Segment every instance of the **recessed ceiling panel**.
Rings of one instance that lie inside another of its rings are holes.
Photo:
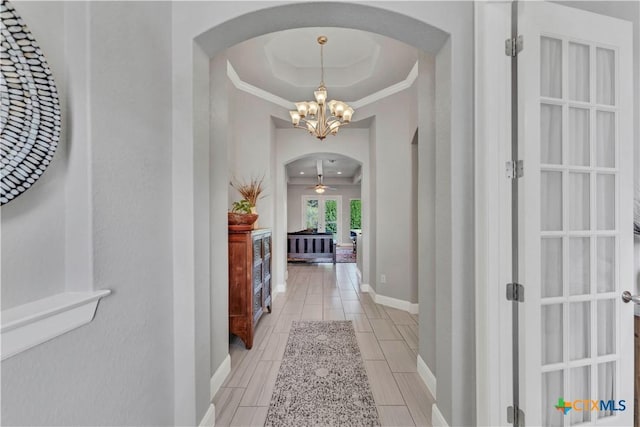
[[[318,171],[318,161],[321,161],[323,177],[326,179],[337,178],[345,178],[352,179],[359,171],[361,164],[356,160],[349,157],[336,154],[316,153],[304,157],[294,161],[286,165],[286,173],[289,178],[309,178],[314,181],[317,177]]]
[[[313,90],[319,85],[321,76],[320,57],[320,47],[316,40],[319,35],[328,36],[328,42],[324,48],[325,70],[325,82],[330,98],[343,100],[347,102],[358,100],[400,82],[405,80],[418,58],[417,49],[390,38],[373,33],[343,28],[320,28],[314,27],[288,30],[269,34],[248,40],[227,50],[227,58],[242,81],[288,100],[295,101],[304,100],[313,96]]]

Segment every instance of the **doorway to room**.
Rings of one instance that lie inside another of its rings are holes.
[[[438,262],[433,251],[421,257],[425,275],[419,295],[397,294],[393,279],[399,266],[388,256],[380,256],[380,250],[392,251],[399,246],[391,243],[398,239],[405,240],[397,232],[377,230],[368,234],[368,243],[372,251],[369,266],[363,269],[363,282],[382,296],[387,296],[390,304],[419,298],[424,311],[420,318],[421,347],[418,352],[420,374],[434,390],[436,374],[444,384],[438,400],[446,416],[436,410],[434,416],[462,419],[473,413],[473,407],[452,413],[453,395],[463,396],[474,391],[468,387],[459,390],[452,378],[453,372],[467,372],[473,375],[473,360],[448,356],[454,349],[436,344],[451,342],[451,336],[457,335],[455,343],[473,347],[473,332],[462,330],[455,325],[464,320],[455,316],[435,327],[436,309],[454,312],[450,291],[471,282],[473,264],[471,247],[451,241],[454,221],[456,232],[467,229],[468,235],[472,235],[472,198],[464,195],[472,175],[471,169],[455,167],[457,178],[451,181],[452,158],[471,160],[471,152],[463,148],[471,134],[471,126],[450,127],[453,113],[464,123],[471,123],[469,105],[471,82],[471,46],[460,46],[453,52],[449,34],[463,35],[470,27],[453,28],[447,14],[434,13],[443,5],[423,4],[419,11],[402,14],[354,4],[332,4],[331,15],[317,14],[327,3],[305,3],[257,11],[250,19],[260,16],[259,22],[265,27],[259,33],[282,30],[295,21],[304,25],[330,25],[379,32],[410,44],[430,55],[431,65],[423,69],[439,70],[428,74],[437,83],[427,89],[430,97],[419,97],[421,104],[428,98],[441,99],[438,118],[431,103],[410,110],[410,117],[417,117],[425,139],[423,155],[440,168],[421,177],[424,193],[419,200],[429,197],[440,202],[439,215],[435,214],[436,202],[422,213],[423,239],[451,248],[440,253]],[[218,108],[224,100],[224,94],[217,93],[209,99],[209,91],[197,90],[188,96],[193,96],[194,114],[198,116],[193,130],[195,150],[208,156],[194,158],[194,170],[209,172],[210,220],[205,231],[199,223],[194,228],[194,235],[211,235],[210,253],[214,254],[207,266],[210,276],[211,309],[211,369],[217,371],[226,356],[220,340],[224,332],[225,312],[220,310],[220,297],[226,294],[224,272],[226,267],[224,255],[213,242],[223,241],[226,227],[223,211],[218,209],[221,194],[227,194],[228,124],[233,115]],[[194,79],[201,83],[213,74],[209,60],[229,46],[255,36],[256,23],[240,25],[238,20],[221,25],[211,25],[211,30],[197,35],[193,61],[187,61]],[[382,199],[369,201],[377,209],[368,209],[363,198],[363,212],[371,215],[371,223],[392,224],[398,220],[396,212],[379,209],[384,204],[394,207],[398,201]],[[371,133],[373,144],[380,144],[384,141],[400,141],[397,146],[410,152],[411,133],[405,138],[380,133],[383,128],[379,123]],[[270,209],[263,214],[275,217],[274,234],[281,236],[280,241],[274,240],[274,252],[283,253],[285,227]],[[390,178],[371,175],[371,190],[397,191]],[[182,312],[190,310],[188,305],[176,304],[175,319],[183,319]],[[435,280],[440,274],[442,282],[452,282],[445,288],[436,293]],[[376,162],[390,161],[393,157],[379,151]],[[285,280],[285,268],[273,272],[276,279]],[[218,75],[214,75],[209,89],[219,88]],[[433,21],[449,28],[448,33],[426,22]],[[184,264],[177,261],[176,277],[182,276]],[[314,15],[313,23],[303,23],[297,18]],[[274,197],[281,202],[282,187],[274,188]],[[442,182],[440,198],[435,196],[436,182]],[[471,19],[468,9],[455,4],[463,14]],[[286,132],[276,126],[272,126],[270,132]],[[182,66],[177,66],[176,76],[183,75]],[[293,21],[286,17],[291,11],[297,16]],[[211,126],[207,129],[200,126],[211,119]],[[194,268],[198,277],[201,266],[197,262]],[[196,172],[196,188],[202,184]],[[460,92],[461,97],[453,98],[451,92]],[[203,291],[196,287],[195,297],[199,302],[198,294]],[[199,191],[194,204],[201,204]],[[246,34],[245,28],[253,28],[252,34]],[[396,196],[404,196],[403,192],[396,191]],[[183,129],[176,126],[176,132],[181,133]],[[178,247],[182,244],[182,239],[175,242]],[[196,243],[196,255],[201,250]],[[184,183],[177,182],[176,190]],[[363,232],[367,225],[363,218]],[[261,160],[270,161],[268,155]],[[389,123],[388,129],[396,127]]]

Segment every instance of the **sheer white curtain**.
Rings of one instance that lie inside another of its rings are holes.
[[[542,103],[540,113],[540,160],[542,165],[562,165],[565,160],[563,156],[563,106],[558,104]],[[541,240],[541,295],[543,299],[563,296],[564,260],[563,237],[546,237]],[[541,174],[541,231],[563,231],[563,173],[559,171],[542,169]],[[564,329],[564,306],[560,304],[550,304],[541,306],[541,332],[542,336],[541,349],[541,360],[543,365],[563,362],[565,358],[563,351]],[[540,87],[542,97],[562,99],[562,40],[541,37],[541,76]],[[563,425],[563,414],[549,404],[564,396],[564,371],[553,371],[542,374],[542,420],[545,425]]]
[[[542,104],[540,113],[541,121],[540,132],[541,138],[540,142],[541,146],[541,164],[562,164],[562,107],[558,105]]]
[[[615,299],[595,299],[597,295],[615,290],[616,247],[615,228],[615,136],[616,132],[615,101],[615,51],[548,37],[541,37],[540,94],[542,98],[540,107],[541,217],[541,232],[550,232],[541,239],[541,359],[543,365],[583,360],[615,353]],[[573,411],[566,417],[554,408],[552,402],[563,396],[569,399],[614,399],[616,362],[598,363],[594,360],[580,367],[556,369],[542,374],[542,420],[545,425],[567,425],[595,421],[591,418],[611,415],[601,412],[597,415],[588,411]],[[588,296],[579,300],[544,300],[549,298],[579,296]],[[591,318],[596,316],[596,330],[592,330]],[[604,235],[596,236],[596,232],[611,232],[612,236]],[[589,73],[594,62],[595,76]],[[593,81],[596,93],[590,93]],[[592,287],[592,265],[595,272]],[[567,86],[563,88],[563,72]],[[563,55],[567,61],[563,70]],[[613,168],[608,171],[594,168]],[[576,236],[568,232],[581,232]],[[567,349],[562,348],[567,341]]]
[[[614,105],[615,101],[615,54],[613,50],[601,48],[597,48],[596,51],[596,100],[598,104]]]
[[[578,101],[589,102],[589,89],[590,85],[589,62],[589,46],[575,43],[569,43],[569,93],[569,99]]]
[[[569,110],[569,134],[568,157],[568,164],[575,166],[590,166],[590,112],[588,109],[571,107]]]
[[[541,96],[547,97],[562,98],[562,41],[557,39],[541,37],[541,68],[540,72],[541,78]]]
[[[596,166],[601,167],[615,167],[615,115],[613,112],[605,111],[596,111]]]

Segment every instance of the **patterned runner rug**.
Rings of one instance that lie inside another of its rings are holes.
[[[377,411],[351,321],[294,321],[291,329],[282,363],[277,378],[266,420],[265,426],[270,427],[339,426],[380,426]]]

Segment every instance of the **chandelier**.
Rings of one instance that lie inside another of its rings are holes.
[[[324,84],[324,74],[323,47],[328,41],[327,36],[318,36],[317,41],[320,46],[321,78],[320,84],[316,91],[314,91],[315,101],[310,101],[296,102],[295,104],[297,111],[290,111],[291,120],[294,127],[307,130],[311,134],[321,140],[325,139],[328,134],[336,135],[340,127],[349,123],[354,113],[354,109],[344,102],[336,100],[332,100],[327,103],[327,90]],[[327,114],[327,106],[329,110],[329,114]]]

